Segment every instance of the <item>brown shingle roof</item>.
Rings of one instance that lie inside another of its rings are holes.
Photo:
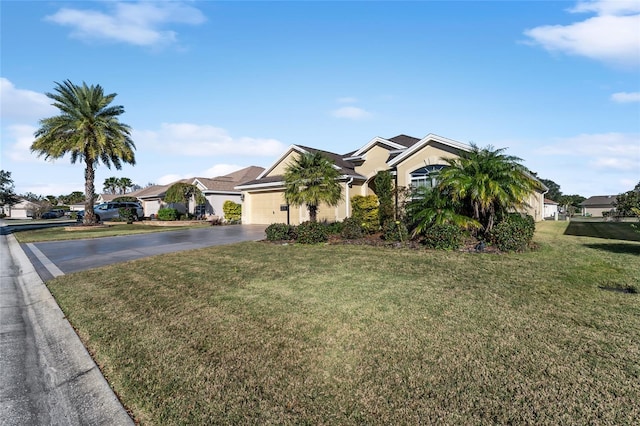
[[[603,195],[599,196],[593,196],[579,204],[586,207],[592,206],[594,207],[601,206],[612,206],[616,201],[617,195]]]
[[[420,141],[420,139],[402,134],[391,138],[388,138],[388,140],[406,147],[409,147]]]

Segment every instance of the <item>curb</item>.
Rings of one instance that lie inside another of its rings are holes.
[[[37,398],[37,404],[48,412],[48,419],[44,419],[42,424],[93,425],[135,425],[131,419],[59,307],[53,297],[13,235],[5,235],[8,246],[8,251],[20,269],[19,278],[19,290],[22,294],[23,314],[31,324],[35,341],[33,352],[40,370],[41,390]]]

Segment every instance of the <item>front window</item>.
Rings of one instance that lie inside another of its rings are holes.
[[[424,167],[423,167],[416,170],[411,173],[411,187],[414,189],[421,187],[434,188],[437,184],[437,178],[438,174],[446,165],[429,165]]]

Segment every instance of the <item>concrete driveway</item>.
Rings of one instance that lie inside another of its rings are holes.
[[[49,280],[56,276],[107,265],[155,255],[247,241],[257,241],[265,238],[265,225],[228,225],[144,234],[77,240],[20,244],[43,281]]]

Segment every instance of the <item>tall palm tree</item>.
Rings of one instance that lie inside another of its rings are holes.
[[[495,149],[491,146],[481,149],[472,144],[470,152],[464,152],[459,158],[447,159],[443,158],[449,165],[439,172],[439,188],[451,194],[453,199],[462,202],[468,203],[473,213],[473,218],[483,225],[485,232],[490,232],[496,220],[497,215],[526,206],[526,200],[536,189],[540,187],[540,183],[519,163],[523,160],[517,157],[504,154],[505,149]]]
[[[118,179],[117,187],[119,188],[119,194],[126,194],[127,190],[133,186],[133,183],[131,179],[126,177],[123,177]]]
[[[118,183],[119,179],[116,177],[110,177],[105,179],[103,186],[103,190],[108,193],[112,194],[116,194],[117,193]]]
[[[284,196],[287,203],[298,206],[306,205],[309,212],[310,222],[317,222],[317,211],[320,204],[324,203],[330,206],[337,206],[342,197],[342,188],[338,180],[340,174],[331,161],[320,152],[304,153],[287,166],[284,176],[285,186]]]
[[[109,105],[117,95],[116,93],[105,95],[101,85],[76,85],[67,80],[62,83],[56,83],[55,92],[45,94],[54,101],[53,105],[61,111],[59,115],[40,120],[40,127],[34,134],[36,138],[31,147],[31,152],[37,152],[39,156],[45,155],[45,159],[62,157],[68,153],[73,164],[80,161],[85,163],[85,207],[84,224],[92,224],[96,222],[93,208],[95,197],[95,169],[100,162],[110,168],[112,164],[116,169],[120,170],[123,162],[134,165],[135,161],[134,151],[135,145],[131,138],[131,128],[117,119],[124,111],[124,106]]]

